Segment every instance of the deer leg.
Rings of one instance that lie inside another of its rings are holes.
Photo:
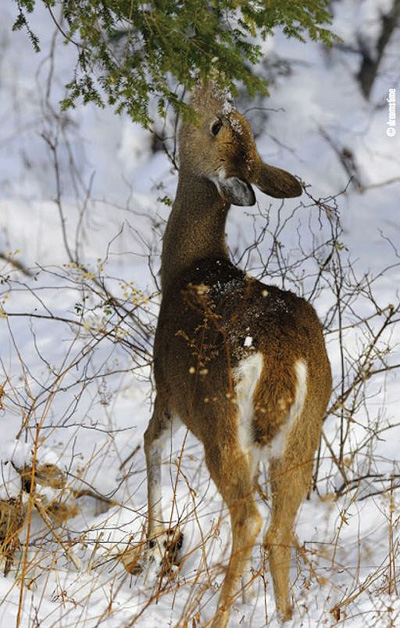
[[[147,544],[143,561],[142,553],[143,547],[138,552],[138,548],[129,549],[124,554],[122,559],[126,569],[132,573],[140,573],[143,569],[143,562],[161,567],[161,571],[169,571],[171,565],[175,563],[177,554],[182,544],[182,536],[179,530],[171,530],[166,528],[162,510],[161,487],[161,472],[162,450],[167,439],[173,435],[179,425],[179,421],[172,418],[165,405],[157,398],[155,402],[154,412],[144,435],[144,446],[147,468],[148,515],[147,526]]]
[[[161,473],[162,451],[167,438],[171,437],[179,426],[180,422],[173,418],[158,397],[155,403],[154,412],[144,436],[144,445],[147,469],[148,513],[147,533],[148,547],[146,552],[147,558],[150,562],[158,562],[162,569],[168,571],[172,564],[175,563],[177,554],[182,544],[182,534],[177,530],[166,529],[162,508],[161,487]]]
[[[248,560],[243,572],[241,579],[241,599],[243,604],[249,604],[255,596],[255,590],[252,573],[250,567],[250,561]],[[257,489],[256,482],[256,478],[258,474],[259,458],[254,451],[248,451],[248,459],[250,467],[250,474],[251,484],[253,488],[253,493],[256,493]]]
[[[305,447],[304,438],[300,444],[295,438],[292,443],[288,444],[281,458],[271,460],[269,472],[271,488],[272,504],[271,521],[264,539],[264,547],[268,550],[270,569],[272,577],[277,612],[284,622],[291,618],[293,609],[290,601],[289,580],[291,549],[293,542],[293,529],[296,516],[310,483],[314,450],[309,447]]]
[[[207,462],[211,476],[226,504],[230,513],[232,533],[232,542],[231,555],[219,598],[217,611],[211,624],[211,628],[225,628],[228,622],[230,607],[236,594],[243,574],[252,552],[253,547],[261,527],[262,520],[254,498],[250,464],[247,456],[240,452],[237,447],[224,446],[226,460],[224,460],[224,452],[218,451],[215,456],[206,455]]]
[[[168,434],[172,434],[172,421],[168,413],[159,408],[156,400],[155,410],[144,435],[144,447],[146,459],[147,471],[148,514],[147,531],[147,535],[148,539],[152,539],[164,531],[164,522],[162,510],[161,489],[161,474],[162,448],[166,441]]]

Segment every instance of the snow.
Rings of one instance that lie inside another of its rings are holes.
[[[142,436],[152,412],[153,392],[150,377],[151,335],[159,305],[158,276],[161,237],[170,208],[161,199],[174,196],[177,178],[164,152],[151,153],[152,135],[109,110],[98,110],[91,106],[60,114],[58,104],[71,71],[71,48],[56,38],[53,80],[48,52],[55,28],[44,9],[32,14],[32,28],[40,33],[43,53],[35,56],[25,33],[11,33],[13,6],[1,8],[0,54],[0,253],[11,257],[13,263],[0,259],[1,286],[0,305],[10,316],[1,318],[0,383],[6,394],[0,397],[1,501],[19,496],[22,481],[16,469],[30,464],[36,441],[38,464],[54,464],[67,475],[66,500],[76,506],[76,513],[51,531],[37,509],[33,512],[19,626],[30,628],[152,627],[203,624],[212,617],[228,556],[230,531],[226,510],[206,471],[200,444],[181,429],[164,449],[163,501],[165,511],[183,530],[185,562],[171,583],[152,574],[127,575],[118,557],[129,545],[142,543],[146,519],[146,483]],[[303,178],[315,200],[337,194],[343,229],[341,244],[348,249],[360,278],[370,272],[379,276],[373,284],[376,301],[382,309],[399,302],[398,230],[400,154],[400,131],[390,139],[386,134],[388,89],[398,87],[398,28],[373,89],[371,104],[364,101],[354,77],[359,57],[336,48],[326,53],[319,44],[287,41],[280,33],[264,42],[265,53],[292,60],[292,74],[278,78],[263,106],[270,108],[257,141],[262,158]],[[389,478],[399,476],[398,378],[396,368],[370,380],[366,403],[353,409],[346,459],[350,489],[335,497],[344,481],[324,444],[317,489],[302,506],[296,532],[304,552],[299,551],[290,571],[296,610],[288,627],[338,625],[350,628],[396,626],[400,620],[400,602],[390,581],[393,551],[398,561],[399,498]],[[300,232],[305,249],[329,235],[329,221],[318,213],[307,196],[281,204],[257,192],[258,206],[251,210],[232,208],[227,228],[229,245],[236,260],[270,220],[270,230],[293,212],[293,218],[284,232],[284,254],[295,260]],[[229,627],[278,627],[271,581],[260,538],[253,556],[256,596],[250,604],[234,603]],[[391,0],[334,3],[334,30],[352,47],[361,32],[372,47],[377,38],[376,15],[390,9]],[[0,577],[0,626],[17,626],[24,544],[27,529],[20,532],[21,545],[8,577]],[[110,291],[139,313],[145,324],[139,333],[131,322],[111,319],[96,283],[103,276]],[[295,271],[282,279],[277,268],[271,282],[299,292],[311,290],[315,266],[304,266],[303,283],[295,285]],[[336,386],[340,386],[341,362],[337,334],[326,335]],[[363,351],[362,338],[349,328],[344,335],[346,362]],[[360,185],[353,184],[337,155],[343,146],[351,151]],[[339,418],[331,416],[323,426],[327,443],[339,443]],[[262,264],[256,251],[240,262],[252,274],[262,273]],[[357,316],[374,313],[364,293],[352,304]],[[400,340],[398,325],[387,329],[380,340],[396,348]],[[333,302],[323,293],[314,302],[323,321]],[[65,238],[82,265],[72,265],[65,246]],[[183,446],[184,454],[175,497],[176,466]],[[123,340],[118,344],[100,334],[107,328]],[[39,492],[51,502],[58,491],[41,488]],[[270,508],[260,498],[259,507],[267,523]],[[394,351],[388,359],[393,366],[400,361]],[[247,335],[243,346],[251,347],[253,338]],[[268,238],[260,244],[266,257]],[[59,190],[56,184],[56,168],[61,176]],[[249,110],[250,123],[258,112]],[[362,474],[362,483],[350,484]]]
[[[10,463],[10,461],[2,457],[0,464],[1,464],[1,471],[0,500],[9,500],[18,497],[21,489],[21,482],[20,477],[18,473]]]

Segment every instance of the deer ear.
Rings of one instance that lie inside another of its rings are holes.
[[[230,177],[226,178],[215,178],[213,180],[221,196],[230,204],[241,206],[250,206],[255,204],[256,200],[254,192],[250,184],[237,177]]]
[[[274,167],[262,162],[258,178],[254,182],[257,187],[264,193],[275,198],[290,198],[300,196],[303,191],[301,184],[295,177],[288,172],[282,169]]]

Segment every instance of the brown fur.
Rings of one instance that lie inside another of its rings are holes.
[[[295,365],[299,360],[307,365],[307,387],[301,413],[289,431],[280,457],[271,459],[270,470],[272,517],[264,542],[268,550],[277,608],[284,620],[290,617],[289,579],[290,551],[295,516],[309,485],[314,453],[319,440],[322,419],[331,391],[331,376],[320,324],[313,308],[301,298],[248,277],[230,262],[225,242],[225,223],[230,203],[243,204],[254,202],[252,183],[271,196],[286,197],[299,195],[302,187],[291,174],[263,163],[258,154],[247,120],[227,104],[213,85],[209,84],[199,89],[192,102],[198,114],[196,123],[184,123],[180,132],[180,172],[177,194],[164,237],[161,268],[163,296],[154,346],[154,369],[157,392],[154,413],[145,435],[149,500],[148,538],[153,541],[166,529],[154,497],[160,481],[160,443],[168,434],[173,417],[177,417],[203,442],[207,467],[230,512],[232,527],[232,551],[212,628],[223,628],[228,624],[229,610],[262,523],[253,494],[254,466],[253,457],[271,442],[286,424],[295,399],[297,384]],[[239,437],[240,429],[235,370],[244,358],[257,353],[263,354],[262,372],[252,399],[254,413],[250,428],[251,441],[246,451]],[[212,130],[216,120],[222,125],[216,136]],[[252,336],[252,347],[245,346],[246,336]]]

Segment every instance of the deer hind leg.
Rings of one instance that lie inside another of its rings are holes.
[[[232,545],[230,558],[225,577],[220,594],[217,610],[210,628],[225,628],[228,622],[230,607],[237,592],[243,575],[251,555],[258,534],[261,528],[262,520],[255,502],[251,472],[251,465],[247,455],[240,451],[236,443],[231,447],[223,443],[224,451],[206,452],[206,460],[212,478],[215,483],[229,510],[231,520],[232,536]]]
[[[307,417],[302,413],[297,420],[297,424],[287,436],[286,445],[280,459],[271,459],[269,471],[272,501],[272,508],[270,525],[264,538],[264,547],[268,550],[269,556],[270,571],[272,576],[275,599],[277,611],[283,621],[290,619],[293,609],[290,601],[289,586],[289,580],[291,549],[293,544],[294,524],[298,510],[310,485],[314,453],[319,437],[319,429],[317,425],[314,430],[307,428]]]

